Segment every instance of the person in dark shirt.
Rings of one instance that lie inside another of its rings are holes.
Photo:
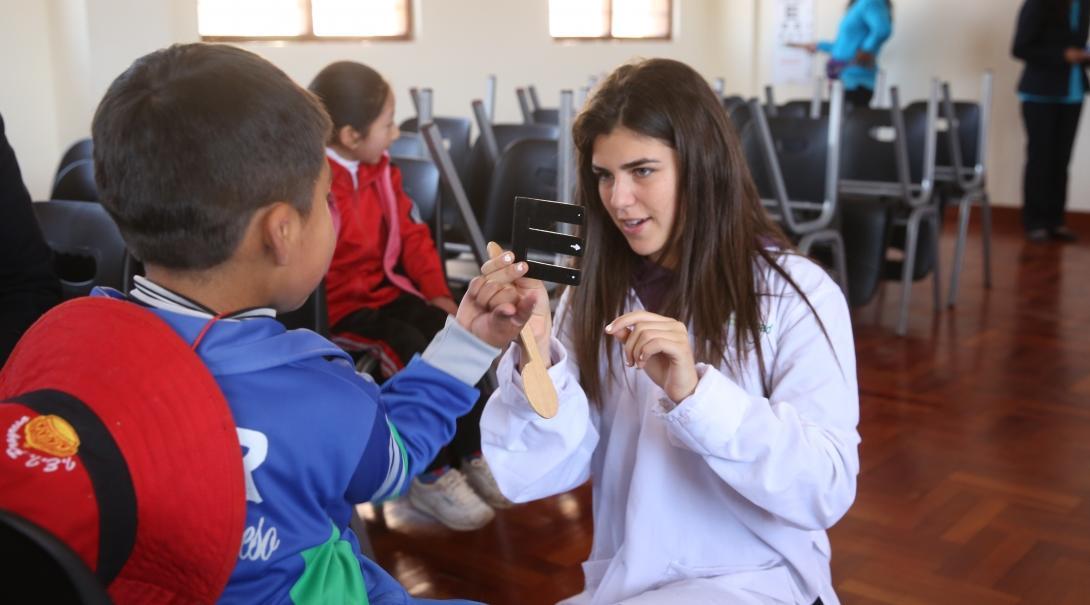
[[[0,367],[4,363],[22,334],[40,315],[61,301],[60,284],[53,272],[51,252],[45,242],[33,213],[30,195],[23,182],[15,154],[7,140],[2,116],[0,116]]]
[[[1090,87],[1086,73],[1090,60],[1090,51],[1086,48],[1090,26],[1090,0],[1026,0],[1020,12],[1012,48],[1013,56],[1023,61],[1025,65],[1018,87],[1027,139],[1023,192],[1024,198],[1022,217],[1027,240],[1034,242],[1056,241],[1067,242],[1076,240],[1078,236],[1064,225],[1069,166],[1085,95]]]

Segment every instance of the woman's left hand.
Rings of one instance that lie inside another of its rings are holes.
[[[642,368],[653,381],[663,389],[672,401],[679,403],[695,391],[698,380],[688,329],[685,325],[677,320],[645,311],[634,311],[620,316],[606,327],[606,333],[621,340],[626,365]]]

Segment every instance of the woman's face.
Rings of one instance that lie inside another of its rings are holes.
[[[595,139],[592,152],[592,169],[596,177],[600,199],[607,212],[634,252],[669,268],[674,266],[676,259],[666,248],[676,215],[678,186],[677,159],[676,151],[662,140],[642,135],[619,126]]]

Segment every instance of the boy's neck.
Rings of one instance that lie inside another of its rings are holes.
[[[227,315],[241,310],[273,306],[261,285],[252,279],[252,273],[248,276],[246,271],[232,270],[231,266],[202,271],[178,271],[148,264],[145,277],[156,284],[179,294],[221,315]]]

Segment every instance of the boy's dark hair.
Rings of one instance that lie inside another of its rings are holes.
[[[139,58],[111,84],[93,118],[95,176],[102,203],[116,221],[132,253],[142,261],[177,270],[204,270],[226,261],[234,253],[255,210],[276,201],[288,202],[305,215],[310,211],[315,184],[325,161],[324,146],[331,124],[320,103],[275,66],[257,55],[232,46],[197,43],[171,46]]]
[[[345,124],[351,126],[367,137],[369,128],[381,112],[390,92],[390,86],[375,69],[359,63],[341,60],[323,68],[310,84],[308,89],[322,100],[333,122],[333,138]]]

